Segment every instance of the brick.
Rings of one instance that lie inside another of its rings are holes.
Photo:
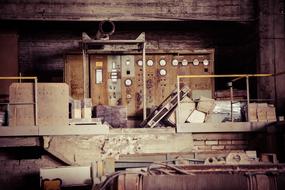
[[[246,140],[233,140],[230,142],[234,145],[241,145],[248,144],[248,141]]]
[[[232,143],[232,141],[230,140],[220,140],[218,141],[219,145],[228,145]]]
[[[214,140],[207,140],[206,143],[206,145],[218,145],[218,141]]]
[[[198,150],[211,150],[211,146],[197,146],[198,148]]]
[[[193,144],[194,142],[194,146],[198,146],[205,145],[205,141],[194,141]]]
[[[222,150],[226,147],[225,146],[219,145],[217,146],[213,146],[211,147],[213,151],[214,150]]]
[[[243,150],[247,148],[245,145],[227,145],[226,144],[225,149],[230,150]]]
[[[212,133],[204,134],[206,133],[201,134],[197,133],[195,134],[193,134],[193,140],[234,140],[247,139],[249,135],[246,133]]]

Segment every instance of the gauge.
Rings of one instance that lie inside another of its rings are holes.
[[[173,59],[172,61],[172,65],[175,66],[177,66],[179,62],[178,61],[177,59]]]
[[[143,61],[142,60],[138,60],[137,64],[139,65],[137,66],[143,66]]]
[[[182,65],[185,66],[189,65],[188,64],[188,61],[185,59],[182,60]]]
[[[197,66],[198,64],[199,66],[199,60],[198,59],[194,59],[193,61],[193,65]]]
[[[165,66],[167,64],[166,60],[162,59],[161,59],[159,63],[161,67],[162,66]]]
[[[159,73],[161,76],[165,76],[167,73],[165,69],[160,69]]]
[[[147,61],[147,65],[149,66],[153,66],[154,63],[153,60],[152,61],[151,59]]]
[[[209,65],[209,61],[206,59],[204,60],[203,61],[203,65],[205,66]]]
[[[131,86],[132,84],[132,80],[130,79],[126,79],[125,82],[126,87],[127,86]]]

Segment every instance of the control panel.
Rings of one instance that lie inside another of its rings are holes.
[[[141,55],[104,55],[100,56],[92,56],[90,61],[91,87],[91,96],[94,105],[99,104],[106,104],[111,106],[122,105],[127,107],[128,116],[141,116],[143,111],[143,63]],[[206,75],[213,74],[214,64],[214,53],[213,49],[208,51],[196,52],[185,54],[146,54],[146,98],[147,110],[151,110],[157,106],[171,94],[171,92],[177,88],[177,75]],[[188,85],[192,91],[196,90],[195,95],[198,93],[203,92],[203,96],[206,91],[209,97],[213,95],[214,83],[213,78],[184,78],[180,80],[180,88],[184,85]]]

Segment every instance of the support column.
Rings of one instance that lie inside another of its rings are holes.
[[[259,56],[258,73],[268,73],[277,74],[285,71],[285,55],[284,24],[284,1],[280,0],[258,0],[259,6],[259,10],[258,14],[259,22]],[[285,115],[285,87],[284,83],[285,79],[285,74],[273,77],[268,77],[258,79],[258,97],[262,99],[273,99],[276,106],[278,115]]]

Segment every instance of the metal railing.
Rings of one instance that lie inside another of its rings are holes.
[[[3,105],[4,104],[8,106],[8,111],[9,109],[9,105],[34,105],[34,125],[37,126],[38,124],[38,102],[37,89],[37,85],[38,81],[37,77],[24,77],[20,76],[16,77],[0,77],[0,80],[19,80],[21,84],[22,80],[33,80],[34,82],[34,98],[33,102],[25,102],[9,103],[0,103],[1,104]]]

